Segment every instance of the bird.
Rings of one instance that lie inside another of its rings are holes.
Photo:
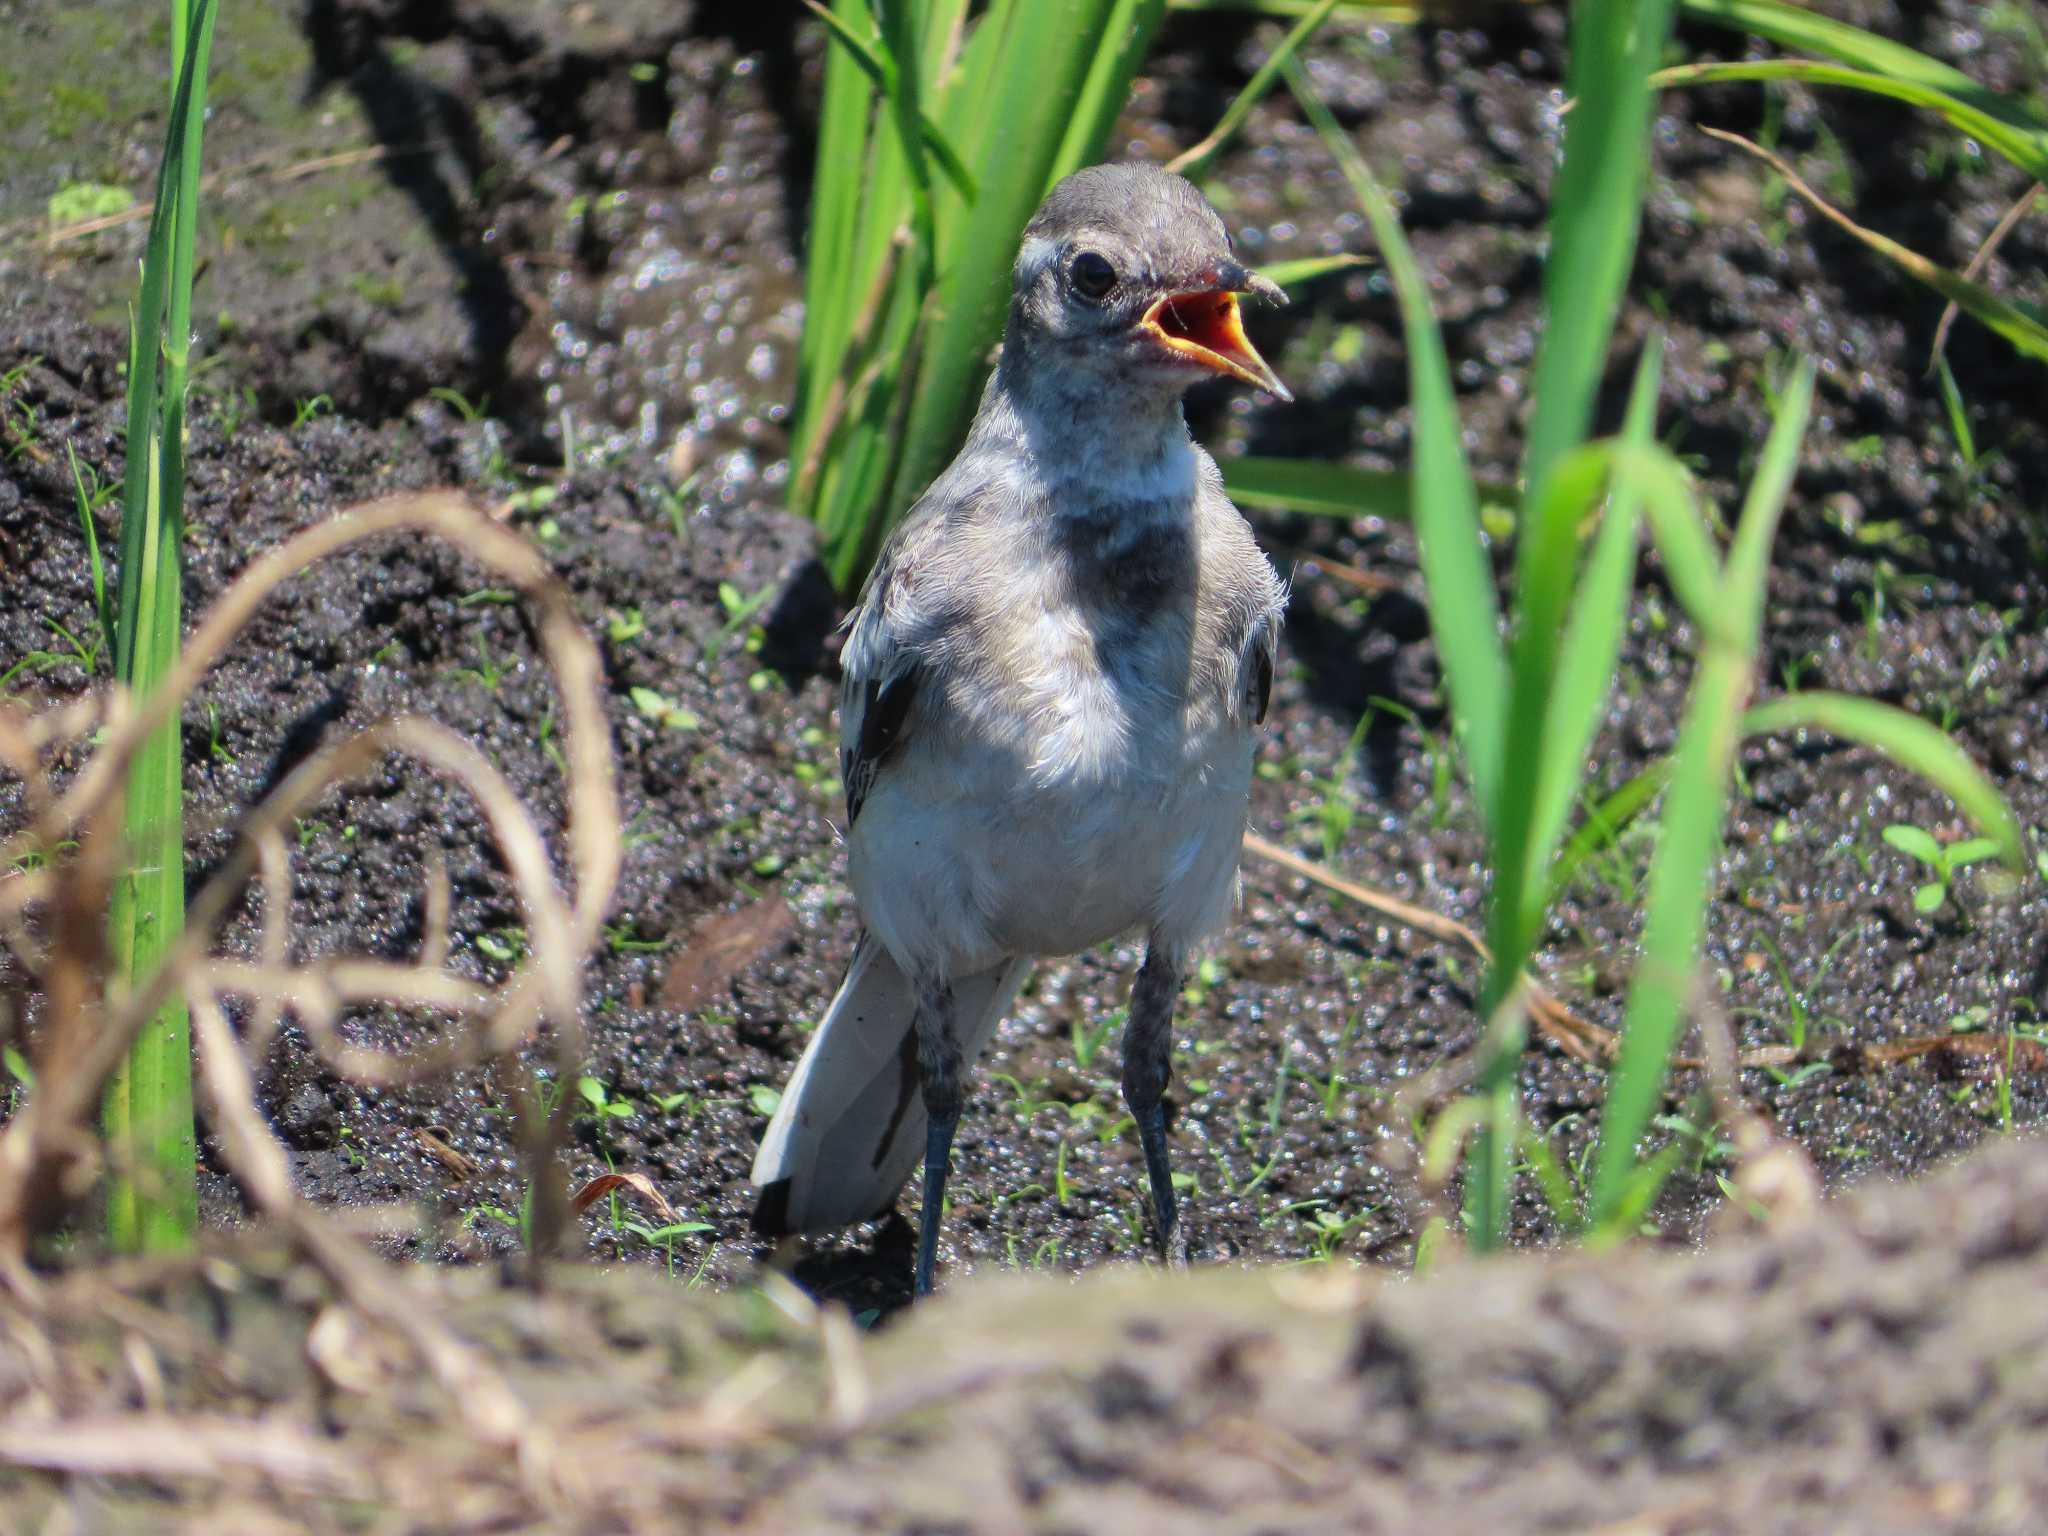
[[[1156,1241],[1169,1262],[1187,1262],[1168,1153],[1164,1093],[1170,1078],[1173,1011],[1193,949],[1225,926],[1235,907],[1257,732],[1267,714],[1286,589],[1184,418],[1183,394],[1217,374],[1293,399],[1243,332],[1240,296],[1285,303],[1280,287],[1236,260],[1224,222],[1190,181],[1142,164],[1083,168],[1058,182],[1022,231],[1002,343],[961,451],[893,528],[844,626],[840,709],[848,873],[863,925],[844,979],[791,1075],[756,1154],[754,1228],[767,1235],[824,1230],[885,1214],[921,1156],[925,1168],[913,1294],[931,1293],[947,1175],[968,1076],[1036,961],[1144,933],[1123,1039],[1122,1090],[1146,1160]]]

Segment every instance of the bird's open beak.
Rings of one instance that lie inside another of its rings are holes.
[[[1294,397],[1246,338],[1240,317],[1237,293],[1244,290],[1285,303],[1285,295],[1276,285],[1231,263],[1228,270],[1215,272],[1219,286],[1167,295],[1152,304],[1138,324],[1164,348],[1216,372],[1233,376],[1268,392],[1285,403]]]

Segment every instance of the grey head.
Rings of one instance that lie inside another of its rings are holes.
[[[1106,399],[1136,394],[1176,400],[1192,383],[1217,373],[1235,377],[1288,401],[1292,397],[1243,334],[1237,296],[1245,293],[1285,304],[1282,290],[1235,260],[1223,221],[1198,190],[1182,177],[1147,165],[1094,166],[1069,175],[1052,190],[1026,227],[1013,275],[1014,290],[1004,348],[1005,369],[1039,375],[1056,368],[1065,394]]]

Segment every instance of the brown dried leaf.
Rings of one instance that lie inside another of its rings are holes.
[[[666,1222],[678,1220],[678,1213],[647,1176],[637,1172],[609,1172],[592,1179],[572,1193],[571,1204],[573,1211],[580,1213],[596,1201],[623,1188],[638,1196]]]
[[[421,1128],[414,1131],[414,1138],[425,1152],[443,1165],[458,1179],[467,1180],[477,1172],[474,1160],[450,1144],[432,1130]]]
[[[796,921],[792,908],[779,896],[771,896],[729,913],[711,914],[694,924],[662,983],[661,1000],[665,1007],[681,1011],[695,1010],[715,998],[758,957],[785,942],[795,933]]]
[[[1899,1041],[1860,1047],[1861,1057],[1870,1064],[1883,1065],[1921,1057],[1931,1057],[1956,1067],[1968,1062],[1985,1071],[1997,1071],[2009,1062],[2014,1072],[2036,1073],[2048,1068],[2048,1048],[2028,1036],[2008,1036],[2003,1033],[1985,1033],[1918,1036]]]

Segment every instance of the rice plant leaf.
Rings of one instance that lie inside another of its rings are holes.
[[[1508,667],[1501,640],[1500,608],[1481,524],[1479,495],[1463,449],[1462,434],[1443,341],[1430,307],[1428,288],[1389,198],[1306,78],[1297,59],[1284,62],[1282,72],[1303,111],[1336,160],[1373,229],[1400,305],[1408,356],[1414,431],[1412,506],[1433,631],[1447,682],[1452,719],[1481,808],[1495,806],[1501,776]]]
[[[1948,796],[1989,841],[2003,863],[2017,872],[2027,867],[2024,833],[2017,816],[1986,775],[1954,739],[1923,718],[1878,701],[1824,691],[1803,691],[1780,696],[1751,708],[1743,720],[1747,734],[1776,734],[1794,730],[1817,730],[1876,749],[1895,763],[1930,782]],[[1902,831],[1932,843],[1924,832],[1911,828],[1888,828],[1882,836],[1895,846],[1905,847],[1892,833]],[[1938,862],[1939,848],[1919,852],[1930,864]]]
[[[818,127],[819,143],[832,146],[833,174],[815,175],[806,245],[805,320],[798,346],[798,377],[793,412],[796,422],[816,428],[819,413],[839,372],[860,295],[853,265],[854,244],[863,206],[868,130],[876,87],[848,51],[834,48],[825,60],[825,82]],[[865,15],[862,0],[838,0],[842,26],[848,14]],[[799,431],[798,462],[804,459],[807,441]]]
[[[1199,181],[1217,152],[1233,137],[1253,108],[1269,93],[1284,66],[1327,20],[1339,0],[1320,0],[1300,18],[1257,69],[1204,138],[1167,162],[1165,168]]]
[[[206,87],[215,16],[212,0],[181,0],[172,7],[177,68],[138,305],[131,326],[128,436],[118,613],[114,638],[117,679],[145,698],[175,665],[180,645],[185,403],[191,347],[191,295]],[[104,1121],[120,1169],[107,1188],[107,1223],[113,1245],[126,1251],[188,1248],[198,1225],[188,1015],[182,998],[173,997],[146,1024],[105,1092]],[[182,758],[179,725],[174,719],[143,744],[131,765],[124,821],[128,866],[116,881],[108,915],[109,947],[120,985],[131,988],[148,981],[184,924]]]
[[[1522,782],[1509,781],[1506,764],[1520,773],[1562,772],[1545,737],[1559,643],[1577,566],[1579,523],[1609,466],[1584,445],[1638,233],[1652,98],[1648,77],[1670,31],[1672,0],[1581,0],[1571,10],[1567,88],[1575,102],[1553,195],[1544,276],[1544,319],[1533,381],[1534,409],[1522,458],[1523,515],[1516,534],[1513,619],[1501,771],[1486,794],[1495,882],[1487,924],[1493,956],[1480,996],[1482,1012],[1491,1017],[1512,995],[1539,927],[1550,851],[1535,842],[1537,808]],[[1503,1032],[1480,1070],[1480,1089],[1493,1107],[1466,1187],[1466,1212],[1474,1243],[1483,1251],[1506,1240],[1522,1030]],[[1541,810],[1561,824],[1562,808],[1552,792]]]
[[[1084,49],[1081,87],[1051,169],[1044,178],[1044,190],[1069,173],[1097,160],[1110,132],[1128,100],[1130,88],[1164,16],[1166,0],[1109,0],[1097,6],[1098,24],[1093,47]],[[1047,0],[1032,0],[1034,24],[1045,4]]]
[[[1413,496],[1412,479],[1407,473],[1360,469],[1319,460],[1246,456],[1219,461],[1227,492],[1241,504],[1269,506],[1301,513],[1346,519],[1369,516],[1407,521]]]
[[[1213,12],[1250,14],[1280,19],[1298,18],[1310,14],[1322,0],[1169,0],[1169,8],[1175,11],[1196,13]],[[1339,0],[1339,5],[1346,15],[1358,19],[1393,24],[1412,25],[1425,20],[1425,6],[1414,0]]]
[[[1823,55],[1848,65],[1948,94],[2015,123],[2031,123],[2048,129],[2048,115],[2030,102],[1996,93],[1957,69],[1898,42],[1783,0],[1680,0],[1686,17],[1762,37],[1783,46]]]
[[[1967,96],[1874,72],[1801,60],[1769,60],[1734,63],[1709,62],[1673,67],[1654,76],[1656,83],[1669,88],[1733,82],[1790,82],[1813,86],[1835,86],[1893,99],[1930,111],[2006,157],[2037,181],[2048,175],[2048,124],[2038,123],[2012,107],[2007,98],[1989,95],[1979,87]]]
[[[929,287],[937,259],[936,218],[932,201],[932,189],[923,134],[920,95],[918,35],[912,0],[872,0],[883,36],[874,54],[883,72],[882,93],[895,127],[898,149],[907,172],[913,233],[923,286]]]
[[[1768,553],[1792,478],[1813,397],[1814,364],[1808,359],[1785,390],[1750,488],[1720,584],[1726,620],[1702,631],[1702,652],[1675,750],[1650,880],[1641,955],[1628,998],[1621,1047],[1609,1084],[1596,1153],[1592,1205],[1594,1225],[1612,1233],[1633,1222],[1628,1210],[1640,1173],[1636,1149],[1661,1099],[1666,1073],[1698,973],[1698,952],[1743,711],[1754,677]]]
[[[1665,578],[1689,617],[1703,629],[1718,621],[1722,559],[1692,486],[1681,468],[1667,451],[1640,450],[1626,441],[1616,447],[1616,477],[1632,486],[1641,498],[1642,508],[1662,560]]]
[[[1284,289],[1297,287],[1337,272],[1370,265],[1369,258],[1349,252],[1273,263],[1259,269],[1260,274]]]
[[[1641,505],[1640,479],[1611,479],[1607,507],[1571,599],[1564,625],[1532,786],[1527,889],[1532,926],[1540,921],[1556,890],[1554,853],[1585,778],[1586,758],[1604,706],[1611,693],[1636,565]],[[1639,453],[1651,452],[1664,343],[1659,332],[1648,340],[1639,362],[1621,440]]]
[[[1644,180],[1647,173],[1647,135],[1654,90],[1648,78],[1671,31],[1672,0],[1582,0],[1572,11],[1567,89],[1576,104],[1566,123],[1564,153],[1552,198],[1549,252],[1544,265],[1545,322],[1531,387],[1534,406],[1522,466],[1525,499],[1537,496],[1552,464],[1585,436],[1637,239]]]
[[[99,625],[102,644],[111,644],[116,623],[113,605],[107,590],[105,572],[92,505],[73,445],[67,440],[66,453],[73,482],[77,506],[87,547],[95,617]]]
[[[1752,477],[1723,569],[1721,613],[1726,617],[1728,638],[1746,653],[1753,653],[1759,644],[1766,596],[1770,552],[1798,464],[1798,456],[1815,391],[1816,366],[1811,356],[1802,359],[1781,393],[1776,418]]]
[[[1526,503],[1517,544],[1539,552],[1540,559],[1522,561],[1510,655],[1511,679],[1503,753],[1514,774],[1502,783],[1492,822],[1491,855],[1495,883],[1490,906],[1489,940],[1496,968],[1518,976],[1537,937],[1550,845],[1538,845],[1538,823],[1554,822],[1553,841],[1576,789],[1578,760],[1584,743],[1565,743],[1574,756],[1568,765],[1546,729],[1561,709],[1576,713],[1585,701],[1560,702],[1554,695],[1557,665],[1572,601],[1579,529],[1594,512],[1607,482],[1612,454],[1606,444],[1586,444],[1571,451],[1555,463],[1542,491]]]
[[[2036,318],[1982,286],[1922,256],[1886,236],[1858,224],[1831,205],[1797,175],[1782,157],[1740,136],[1710,127],[1701,127],[1704,134],[1733,144],[1764,160],[1817,211],[1914,278],[1938,292],[2005,339],[2024,355],[2048,362],[2048,329]]]
[[[1218,462],[1227,492],[1242,505],[1270,507],[1307,515],[1339,518],[1374,517],[1403,522],[1410,520],[1416,495],[1414,477],[1405,471],[1375,471],[1319,460],[1249,455]],[[1516,514],[1514,488],[1482,480],[1477,487],[1485,514],[1511,528]]]
[[[888,77],[882,59],[873,45],[859,36],[848,23],[817,0],[804,0],[804,4],[828,29],[833,39],[849,52],[856,64],[877,89],[886,89]],[[972,203],[977,194],[975,179],[938,124],[927,114],[919,112],[918,123],[925,147],[944,174],[963,198]]]
[[[986,11],[969,46],[962,79],[979,81],[979,99],[960,108],[972,132],[955,132],[954,141],[979,169],[980,194],[971,217],[951,220],[941,244],[937,286],[929,293],[922,350],[900,432],[901,446],[883,495],[840,530],[827,529],[827,567],[842,588],[864,573],[887,525],[923,491],[956,449],[974,407],[993,345],[1000,336],[1019,233],[1032,211],[1060,174],[1096,159],[1164,10],[1165,0],[1014,0]]]

